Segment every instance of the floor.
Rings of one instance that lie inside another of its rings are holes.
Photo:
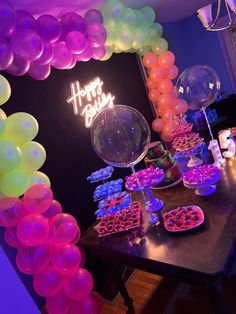
[[[126,285],[129,292],[134,301],[135,312],[129,312],[123,304],[123,300],[122,297],[117,296],[113,302],[105,302],[104,310],[102,314],[162,314],[196,314],[212,314],[213,312],[209,302],[207,291],[203,288],[199,286],[195,286],[193,287],[187,284],[181,283],[181,284],[174,280],[167,279],[141,271],[135,270],[129,279]],[[225,292],[225,298],[228,305],[229,311],[230,314],[236,313],[235,291],[236,283],[236,275],[233,275],[232,280],[224,282]]]

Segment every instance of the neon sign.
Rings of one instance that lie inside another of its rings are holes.
[[[67,99],[67,103],[72,103],[73,107],[74,114],[77,115],[79,114],[84,117],[85,121],[85,125],[88,129],[90,127],[95,117],[103,108],[108,107],[113,107],[113,101],[115,97],[109,93],[105,94],[102,89],[103,83],[99,77],[97,77],[82,88],[81,87],[79,81],[71,82],[70,84],[71,92],[71,96]]]

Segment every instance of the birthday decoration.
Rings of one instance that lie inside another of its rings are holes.
[[[101,313],[103,300],[99,295],[93,292],[93,277],[84,267],[84,253],[76,244],[80,237],[80,229],[75,218],[69,214],[62,213],[62,207],[59,202],[54,199],[52,190],[45,183],[51,184],[46,175],[37,170],[42,166],[46,158],[46,153],[42,145],[32,140],[38,134],[38,124],[35,118],[29,114],[21,112],[12,114],[8,117],[1,109],[0,117],[0,226],[5,228],[4,237],[8,245],[17,249],[16,264],[20,271],[33,276],[33,285],[36,292],[41,296],[47,298],[46,305],[49,314],[55,314],[62,313],[62,302],[64,313],[75,312],[75,306],[82,308],[86,302],[86,308],[91,314]],[[10,89],[9,84],[4,78],[0,76],[0,85],[6,89],[0,90],[0,98],[5,101],[10,97]]]
[[[226,158],[231,158],[235,155],[236,149],[235,140],[234,142],[233,136],[236,133],[230,133],[232,132],[230,128],[228,129],[222,130],[220,131],[218,136],[219,138],[220,148],[223,149],[227,149],[227,151],[224,151],[222,155]]]

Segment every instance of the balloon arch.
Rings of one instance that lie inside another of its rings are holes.
[[[175,64],[175,56],[168,48],[168,43],[162,36],[162,26],[155,22],[155,14],[152,8],[147,7],[137,10],[125,7],[118,0],[110,0],[100,9],[90,9],[82,16],[72,12],[65,13],[60,19],[50,15],[42,15],[35,19],[29,12],[15,9],[6,1],[0,1],[0,71],[6,71],[12,75],[19,76],[27,74],[37,80],[44,80],[50,75],[51,67],[64,70],[73,68],[77,62],[87,61],[91,59],[106,61],[115,53],[136,53],[140,55],[146,70],[147,78],[146,82],[149,92],[148,97],[153,103],[158,117],[152,122],[152,128],[161,134],[161,138],[166,141],[172,141],[172,116],[187,112],[188,106],[184,100],[178,99],[172,80],[178,76],[178,69]],[[0,110],[0,225],[5,227],[5,240],[11,246],[17,249],[16,262],[19,269],[24,273],[34,275],[33,284],[36,292],[47,299],[46,306],[49,314],[66,313],[86,313],[97,314],[102,312],[102,298],[93,291],[93,277],[84,267],[84,254],[81,248],[75,245],[80,236],[80,229],[74,217],[63,212],[59,202],[53,199],[49,178],[42,172],[38,171],[45,161],[46,153],[43,146],[33,140],[38,132],[38,124],[34,117],[26,113],[18,112],[7,117],[3,110]],[[10,85],[4,77],[0,75],[0,106],[9,99],[11,92]]]

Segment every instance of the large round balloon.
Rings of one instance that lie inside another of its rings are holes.
[[[94,149],[100,158],[108,164],[117,167],[129,167],[139,162],[143,158],[147,151],[150,140],[150,131],[148,123],[140,112],[131,107],[123,105],[114,105],[116,106],[106,108],[99,113],[94,120],[91,129],[91,141]]]
[[[179,98],[183,99],[189,104],[189,109],[194,110],[198,110],[209,105],[214,102],[220,90],[220,81],[218,76],[215,70],[205,65],[195,65],[188,68],[180,75],[176,84]]]

